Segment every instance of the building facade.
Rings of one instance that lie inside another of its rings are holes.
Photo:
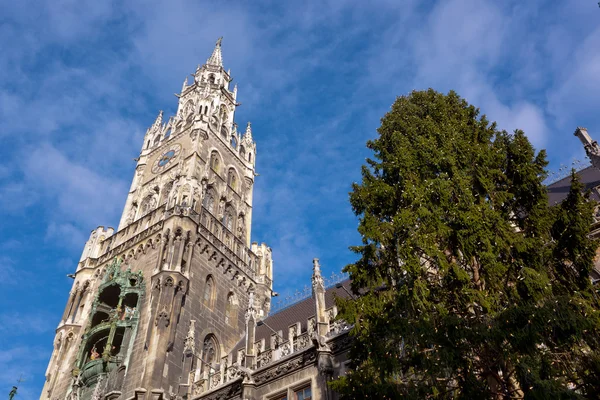
[[[70,296],[58,327],[41,399],[61,400],[136,399],[334,399],[325,383],[344,370],[348,343],[346,325],[335,320],[334,297],[350,295],[345,281],[327,289],[321,275],[318,260],[314,260],[312,297],[270,316],[273,269],[271,250],[266,244],[251,243],[252,199],[257,151],[249,122],[243,133],[237,131],[234,116],[237,103],[237,86],[230,89],[232,78],[223,67],[220,38],[207,62],[196,70],[190,84],[186,78],[181,91],[176,115],[165,121],[161,112],[146,133],[118,229],[99,227],[91,232],[77,267]]]

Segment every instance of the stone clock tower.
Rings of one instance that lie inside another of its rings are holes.
[[[181,91],[176,115],[165,121],[162,111],[146,133],[118,229],[100,227],[92,231],[78,264],[70,297],[58,327],[41,399],[186,399],[191,380],[218,370],[228,363],[226,356],[246,333],[245,311],[250,303],[257,314],[268,315],[272,290],[272,261],[270,248],[264,244],[251,243],[252,197],[255,174],[256,149],[249,122],[242,135],[234,122],[237,88],[230,89],[232,78],[222,65],[221,42],[220,38],[211,56],[203,66],[197,68],[190,83],[186,78]]]

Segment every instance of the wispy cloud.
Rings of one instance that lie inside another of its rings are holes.
[[[368,154],[364,141],[376,136],[376,127],[396,96],[431,87],[443,91],[454,89],[504,129],[523,128],[538,148],[547,147],[552,167],[582,155],[580,145],[571,135],[577,124],[589,127],[591,134],[600,137],[600,118],[594,108],[600,99],[600,30],[597,26],[598,11],[596,3],[540,0],[534,2],[455,0],[441,2],[383,1],[358,3],[353,1],[265,2],[223,4],[178,0],[167,3],[155,1],[131,3],[63,0],[56,2],[24,2],[0,4],[3,22],[0,26],[0,139],[4,143],[0,149],[0,238],[0,277],[37,287],[33,297],[13,292],[19,302],[35,302],[40,320],[64,306],[59,293],[69,285],[63,271],[74,268],[87,234],[98,225],[115,225],[121,212],[144,131],[160,109],[173,113],[182,80],[209,56],[216,38],[224,35],[224,61],[239,86],[238,124],[251,119],[258,148],[252,240],[267,242],[273,248],[277,291],[291,291],[309,281],[312,257],[320,257],[327,275],[355,259],[346,247],[359,242],[355,220],[347,200],[351,182],[360,180],[360,166]],[[0,354],[0,363],[13,363],[26,352],[29,335],[25,332]],[[30,332],[49,355],[52,332],[41,328]],[[44,373],[41,361],[25,367],[39,377]],[[9,243],[22,243],[36,248],[35,255]],[[10,332],[0,331],[1,343]]]

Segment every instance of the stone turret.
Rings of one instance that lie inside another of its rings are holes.
[[[592,164],[595,168],[600,169],[600,147],[596,141],[591,139],[590,135],[588,133],[587,129],[582,127],[578,127],[573,134],[579,138],[583,145],[587,155],[591,159]]]

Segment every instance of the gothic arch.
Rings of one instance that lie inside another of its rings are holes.
[[[211,368],[214,364],[217,364],[220,359],[220,349],[218,340],[214,334],[208,334],[203,341],[202,354],[201,356],[203,361],[203,369],[210,364]]]
[[[228,137],[229,129],[228,130],[226,122],[224,122],[221,127],[221,130],[220,130],[222,138],[225,139]]]
[[[216,192],[214,188],[211,187],[207,189],[207,190],[203,200],[203,205],[206,210],[212,214],[215,214],[215,212]]]
[[[167,203],[169,198],[169,196],[174,184],[174,181],[168,181],[163,187],[161,191],[160,200],[159,204],[162,205]],[[168,206],[168,204],[167,204],[167,208]]]
[[[237,326],[238,310],[239,305],[237,297],[233,291],[230,291],[227,296],[226,302],[225,317],[225,322],[231,326]]]
[[[157,147],[159,145],[162,138],[162,137],[159,133],[155,138],[153,142],[153,147]]]
[[[218,151],[214,149],[211,153],[210,158],[210,167],[213,171],[217,173],[217,174],[220,173],[221,163],[221,159],[222,159]]]
[[[182,118],[185,120],[190,120],[194,115],[195,105],[194,101],[190,98],[185,104],[182,109]]]
[[[230,186],[233,190],[237,190],[237,188],[239,180],[239,176],[235,168],[231,166],[228,170],[227,181],[228,186]]]
[[[234,232],[234,225],[235,221],[234,221],[236,213],[234,208],[230,203],[225,205],[225,208],[223,212],[222,222],[225,227],[231,232]]]
[[[208,275],[206,279],[203,297],[203,302],[205,306],[211,309],[213,308],[215,302],[216,292],[216,288],[215,281],[212,275]]]

